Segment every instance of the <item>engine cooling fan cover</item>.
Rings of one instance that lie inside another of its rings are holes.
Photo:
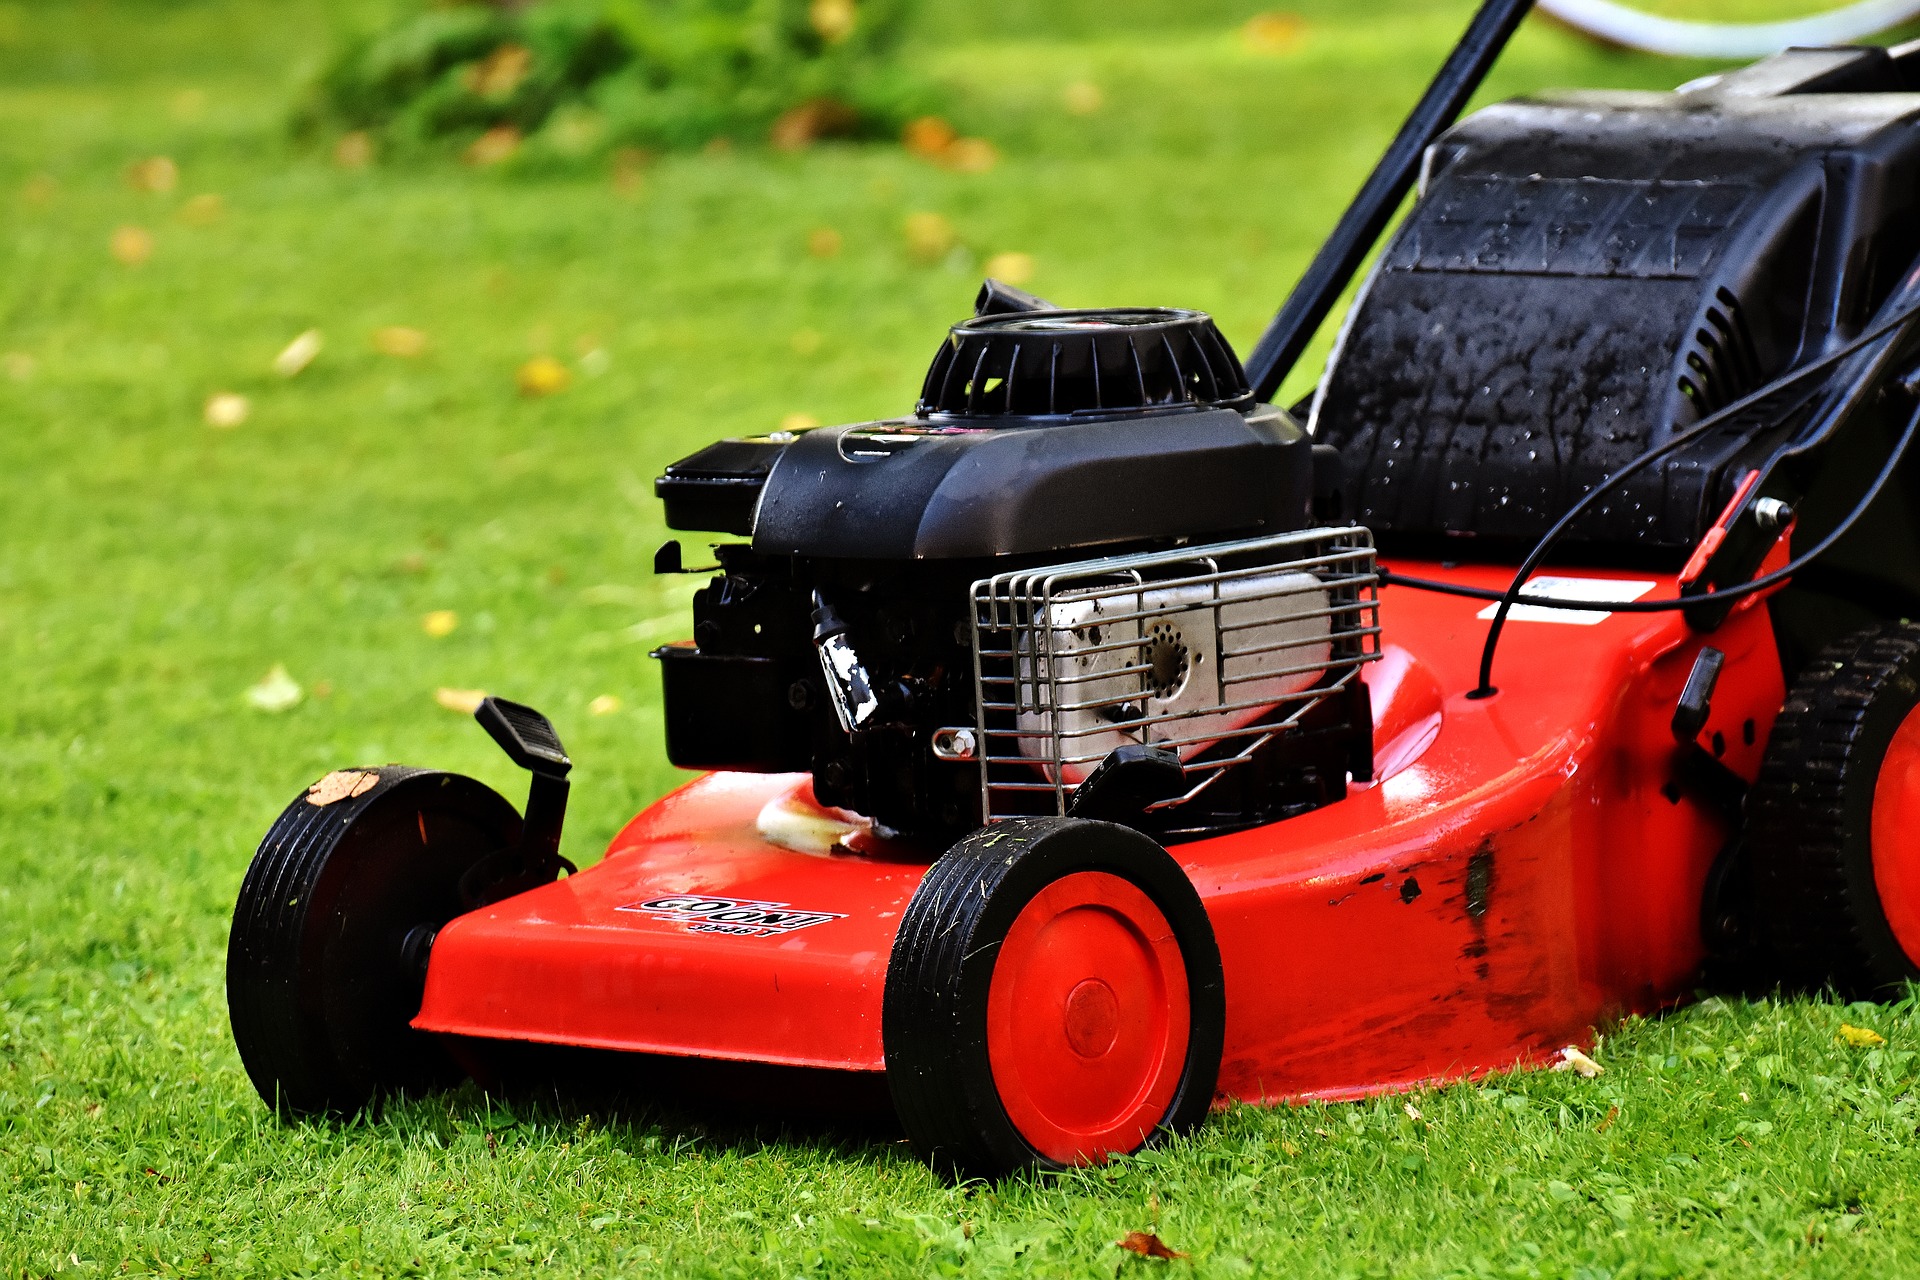
[[[1241,364],[1206,312],[1160,308],[1072,310],[980,315],[954,325],[929,370],[916,411],[919,416],[966,419],[1051,417],[1249,406],[1253,398]]]

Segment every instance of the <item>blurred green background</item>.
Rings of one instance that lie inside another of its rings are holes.
[[[518,799],[521,781],[453,702],[481,688],[545,708],[578,762],[565,852],[587,864],[628,816],[679,779],[663,758],[651,646],[684,633],[692,581],[650,575],[664,531],[650,481],[668,461],[720,435],[902,412],[947,324],[963,315],[990,260],[1063,305],[1170,304],[1207,308],[1245,351],[1470,13],[1460,0],[1301,0],[1265,27],[1256,0],[927,0],[901,57],[991,151],[961,172],[887,143],[683,152],[540,174],[432,158],[343,166],[331,139],[293,141],[290,105],[338,38],[384,18],[380,0],[38,0],[0,5],[0,1273],[292,1273],[648,1270],[921,1274],[935,1268],[1115,1275],[1118,1234],[1154,1222],[1208,1274],[1913,1274],[1912,1010],[1732,1003],[1619,1029],[1612,1092],[1544,1075],[1433,1095],[1411,1119],[1399,1102],[1229,1115],[1174,1152],[1103,1174],[979,1193],[942,1189],[895,1145],[802,1135],[766,1142],[653,1112],[597,1122],[560,1106],[505,1112],[469,1089],[345,1128],[276,1126],[232,1055],[221,984],[228,911],[253,845],[283,804],[330,767],[401,759],[474,773]],[[1483,97],[1561,86],[1670,87],[1709,68],[1611,51],[1531,20]],[[1895,1043],[1871,1062],[1831,1040],[1839,1018],[1872,1019]],[[310,329],[323,345],[294,377],[274,371],[275,356]],[[1742,15],[1775,16],[1789,0],[1742,0]],[[1666,11],[1723,14],[1731,6],[1691,0]]]

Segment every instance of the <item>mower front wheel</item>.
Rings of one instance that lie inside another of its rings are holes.
[[[1007,821],[967,836],[935,863],[908,906],[892,952],[882,1007],[888,1082],[899,1116],[918,1155],[946,1174],[991,1179],[1029,1168],[1065,1168],[1135,1151],[1164,1134],[1191,1131],[1212,1103],[1224,1036],[1224,985],[1219,954],[1203,905],[1182,869],[1159,845],[1135,830],[1102,822],[1056,818]]]
[[[487,786],[461,775],[397,766],[329,773],[286,808],[261,842],[239,892],[229,943],[227,989],[232,1030],[244,1068],[262,1097],[284,1115],[350,1115],[389,1092],[422,1090],[456,1082],[462,1075],[435,1039],[409,1026],[420,1007],[428,949],[438,927],[480,904],[474,888],[497,878],[482,874],[517,851],[522,819],[510,803]]]

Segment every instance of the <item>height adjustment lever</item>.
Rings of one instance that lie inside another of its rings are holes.
[[[490,695],[483,699],[473,716],[515,764],[531,772],[530,792],[525,810],[519,852],[523,870],[543,883],[563,867],[571,874],[576,868],[558,854],[570,787],[567,777],[572,764],[550,721],[537,709]]]

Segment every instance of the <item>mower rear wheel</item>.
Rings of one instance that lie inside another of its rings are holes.
[[[922,1158],[949,1175],[993,1179],[1027,1168],[1065,1168],[1135,1151],[1163,1134],[1191,1131],[1212,1103],[1224,1036],[1224,984],[1218,951],[1204,908],[1186,875],[1164,849],[1137,831],[1108,823],[1056,818],[1007,821],[965,837],[935,863],[908,906],[892,953],[883,1004],[883,1031],[889,1087],[908,1136]]]
[[[350,1115],[390,1092],[422,1090],[455,1082],[461,1075],[436,1039],[409,1026],[421,1006],[427,949],[437,928],[480,903],[472,900],[476,865],[519,844],[521,818],[510,803],[480,782],[462,776],[399,766],[330,773],[286,808],[261,842],[239,892],[229,944],[227,986],[231,1025],[243,1064],[260,1095],[284,1115]]]
[[[1829,984],[1847,994],[1874,995],[1920,976],[1920,625],[1887,622],[1855,634],[1823,651],[1799,677],[1777,722],[1750,803],[1749,837],[1761,934],[1793,980]]]

